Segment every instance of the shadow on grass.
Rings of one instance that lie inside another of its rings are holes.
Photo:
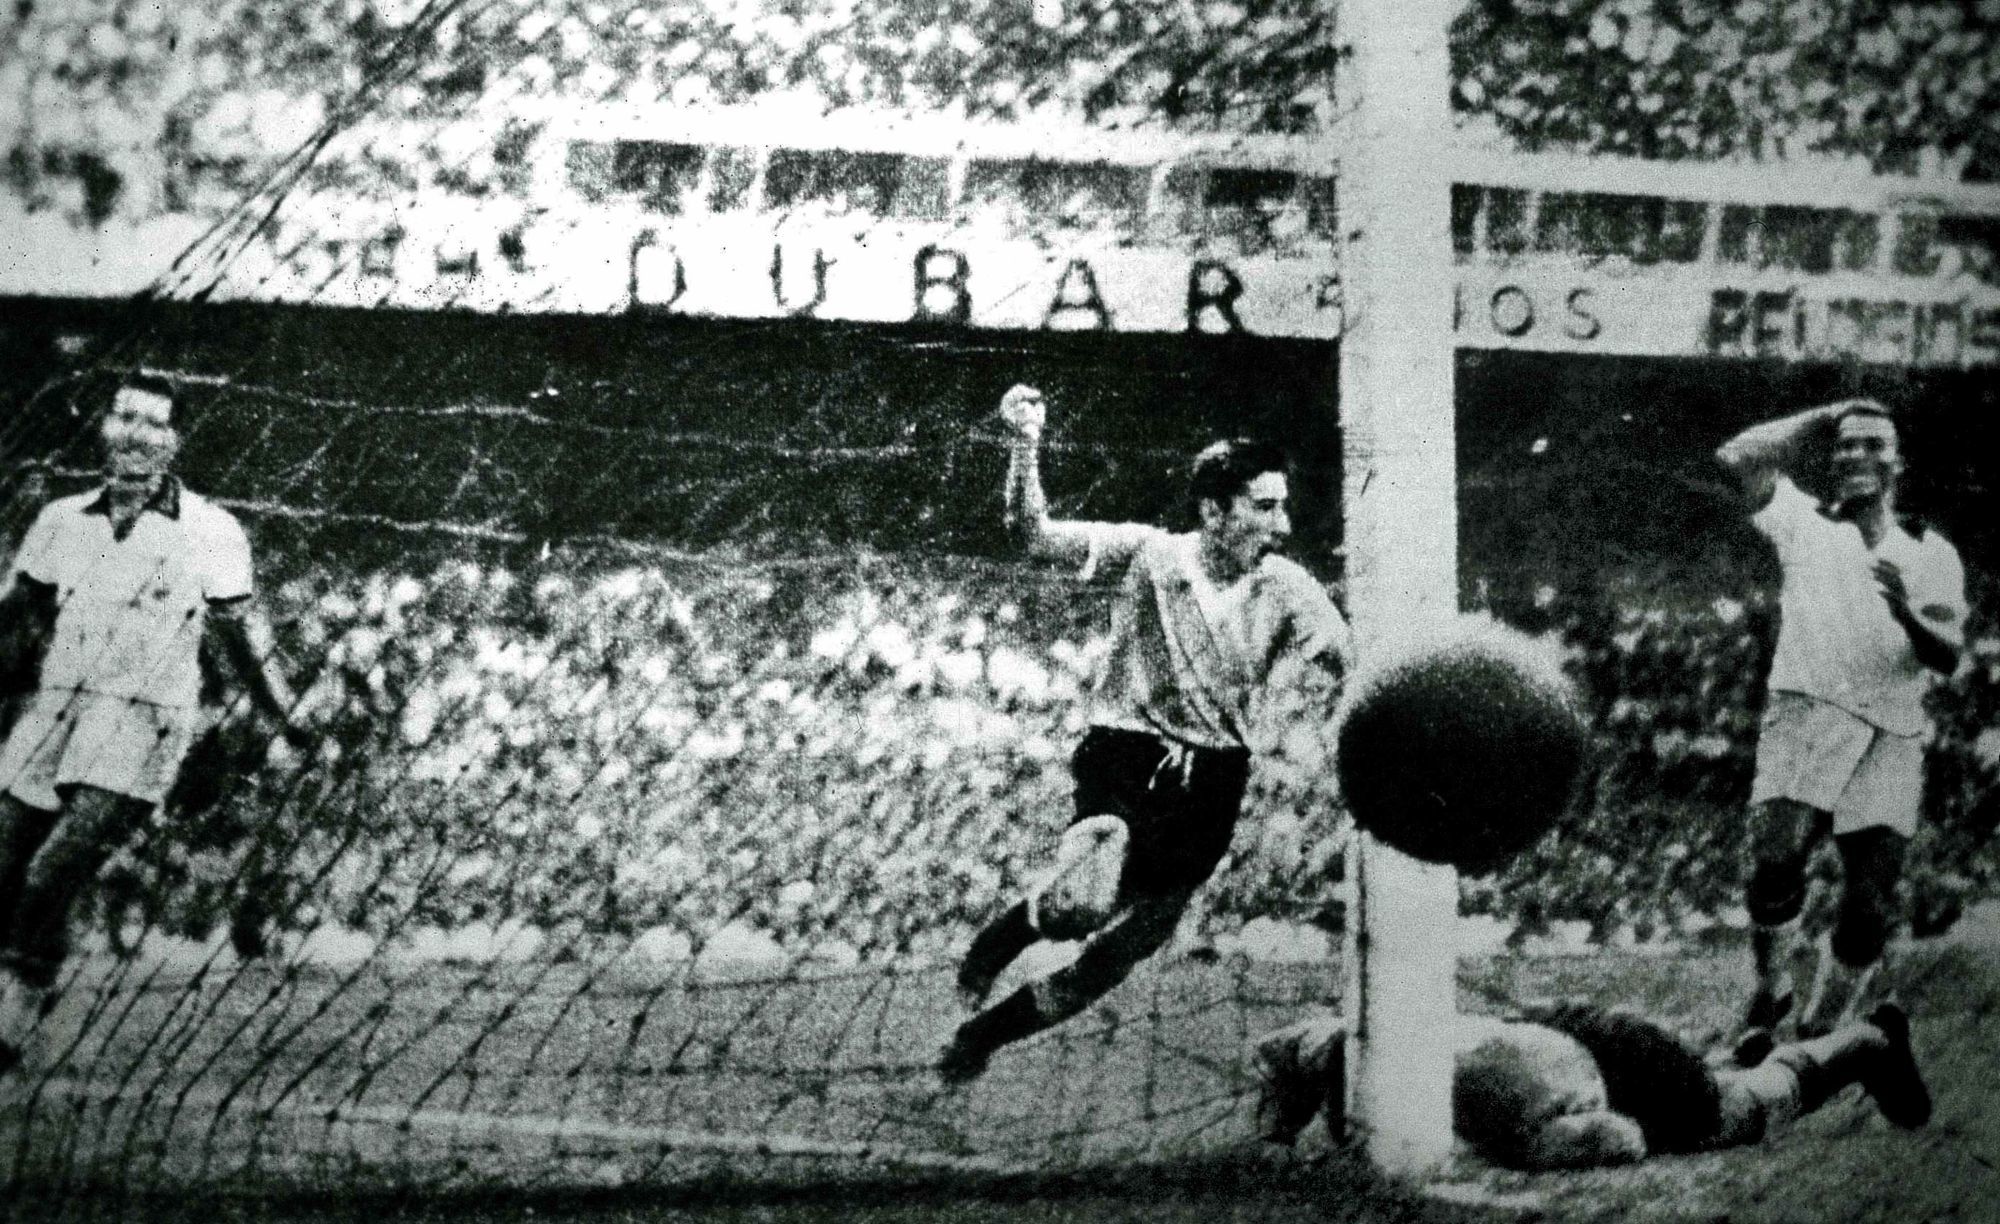
[[[1480,1224],[1521,1219],[1519,1211],[1440,1201],[1412,1186],[1384,1178],[1354,1152],[1324,1152],[1312,1158],[1249,1148],[1183,1160],[1053,1174],[992,1175],[888,1174],[775,1178],[765,1174],[714,1174],[675,1184],[565,1190],[386,1188],[368,1191],[304,1188],[248,1193],[218,1189],[198,1195],[106,1197],[18,1203],[13,1218],[61,1224],[139,1220],[154,1224],[231,1224],[250,1220],[305,1224],[387,1221],[469,1224],[535,1220],[635,1221],[753,1220],[784,1224],[852,1218],[882,1224],[947,1219],[962,1224],[1038,1221],[1164,1221],[1168,1224],[1217,1224],[1221,1221],[1271,1221],[1281,1224],[1406,1221],[1416,1224]]]

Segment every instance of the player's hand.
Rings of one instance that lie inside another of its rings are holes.
[[[320,732],[309,717],[295,709],[280,725],[279,732],[285,741],[293,748],[300,751],[308,751],[316,746],[320,737]]]
[[[1873,572],[1880,592],[1893,614],[1900,619],[1910,613],[1908,590],[1899,565],[1891,559],[1881,558],[1874,563]]]
[[[1042,393],[1034,387],[1017,384],[1004,395],[999,408],[1000,416],[1014,432],[1018,441],[1025,444],[1033,444],[1039,442],[1046,420],[1046,405]]]

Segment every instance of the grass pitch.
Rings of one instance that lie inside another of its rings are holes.
[[[173,1066],[216,1060],[198,1082],[238,1083],[249,1109],[188,1090],[172,1126],[131,1125],[130,1110],[51,1091],[35,1107],[106,1134],[135,1135],[123,1167],[93,1155],[100,1183],[90,1195],[17,1184],[16,1219],[333,1222],[340,1221],[830,1221],[1086,1222],[1569,1221],[2000,1221],[2000,938],[1909,948],[1897,973],[1938,1108],[1921,1132],[1892,1129],[1856,1090],[1760,1147],[1585,1173],[1521,1175],[1466,1162],[1430,1186],[1391,1183],[1311,1136],[1299,1152],[1272,1153],[1249,1141],[1240,1039],[1311,999],[1325,975],[1248,978],[1243,967],[1178,962],[1136,978],[1066,1036],[1005,1055],[971,1095],[937,1100],[905,1068],[925,1060],[951,1014],[933,977],[839,978],[777,992],[716,985],[692,995],[629,982],[586,992],[588,1022],[554,1022],[587,972],[572,965],[531,989],[521,980],[483,986],[465,969],[382,983],[323,1013],[300,1065],[254,1070],[258,1043],[207,1036],[278,986],[292,1015],[324,1002],[325,980],[265,981],[191,1028]],[[1462,966],[1463,1007],[1487,1010],[1499,999],[1571,995],[1635,1003],[1697,1037],[1723,1028],[1747,986],[1741,948],[1656,954],[1609,951],[1480,959]],[[193,1175],[204,1142],[212,1159],[251,1139],[289,1182]],[[134,1101],[153,1083],[151,1114],[187,1086],[114,1036],[96,1055],[133,1070]],[[381,1111],[336,1142],[325,1114],[332,1085],[353,1086],[374,1066],[360,1099]],[[191,998],[182,988],[137,993],[132,1032],[168,1032]],[[462,1051],[485,1032],[474,1057],[384,1056],[392,1048]],[[18,1093],[3,1102],[10,1151],[24,1133]],[[640,1051],[683,1050],[681,1072],[645,1065]],[[293,1079],[302,1110],[258,1112]],[[781,1050],[791,1052],[789,1075],[746,1073]],[[635,1002],[650,995],[659,1015],[630,1036]],[[660,1139],[670,1131],[711,1140],[678,1153]],[[880,1158],[893,1149],[945,1158],[928,1165]],[[720,1057],[694,1033],[737,1034]],[[482,1129],[464,1119],[505,1116],[514,1129]],[[332,1036],[360,1023],[356,1037],[326,1054]],[[693,1051],[718,1077],[701,1089]],[[321,1163],[296,1161],[317,1143]]]

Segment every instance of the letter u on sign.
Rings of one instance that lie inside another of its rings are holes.
[[[809,295],[800,294],[796,285],[788,286],[786,274],[788,264],[784,243],[773,243],[770,275],[774,299],[777,305],[793,316],[810,316],[825,302],[827,295],[827,274],[832,261],[827,258],[822,248],[814,247],[810,263],[811,291]],[[791,265],[796,268],[799,262],[794,260]]]

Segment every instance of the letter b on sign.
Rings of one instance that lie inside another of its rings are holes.
[[[913,322],[942,322],[963,325],[970,321],[969,262],[961,252],[927,244],[919,250],[914,262],[914,300]]]

